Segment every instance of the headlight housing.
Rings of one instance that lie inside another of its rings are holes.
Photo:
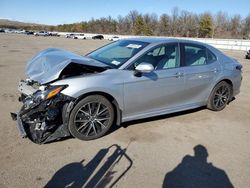
[[[48,86],[45,88],[41,88],[44,90],[40,90],[35,93],[33,97],[34,97],[34,101],[37,103],[42,101],[50,99],[54,97],[58,94],[69,85],[59,85],[57,86]]]

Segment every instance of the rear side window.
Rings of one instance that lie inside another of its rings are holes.
[[[204,65],[212,63],[212,62],[216,61],[216,56],[209,50],[203,46],[190,44],[185,44],[183,48],[183,56],[185,64],[185,66],[193,66]]]
[[[207,64],[209,64],[217,60],[216,56],[209,50],[207,48]]]

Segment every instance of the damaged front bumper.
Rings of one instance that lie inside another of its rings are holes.
[[[11,112],[11,116],[13,120],[17,121],[17,128],[19,132],[19,135],[23,138],[25,138],[27,135],[27,133],[26,133],[21,119],[19,115],[20,114],[12,113]]]
[[[27,137],[35,143],[41,144],[50,142],[65,137],[70,136],[68,128],[68,120],[69,114],[71,110],[74,99],[68,96],[61,94],[57,89],[63,86],[52,88],[42,91],[33,87],[33,83],[29,81],[21,81],[18,86],[18,90],[21,91],[21,96],[19,99],[19,101],[23,102],[23,105],[18,113],[10,113],[13,120],[17,121],[17,128],[21,137]],[[55,91],[59,93],[55,94]]]

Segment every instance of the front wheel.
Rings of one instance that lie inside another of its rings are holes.
[[[90,95],[92,96],[88,96],[80,101],[78,103],[71,112],[69,120],[69,130],[72,135],[77,138],[81,140],[90,140],[98,138],[102,136],[109,130],[113,123],[114,119],[114,110],[112,104],[104,97],[100,95]]]
[[[214,88],[210,96],[208,101],[207,108],[214,111],[219,111],[224,109],[228,103],[230,99],[232,90],[231,86],[227,83],[228,82],[223,81],[219,83],[218,83]]]

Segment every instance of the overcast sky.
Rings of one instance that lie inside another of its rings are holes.
[[[89,20],[92,18],[97,18],[111,16],[115,18],[119,15],[125,16],[132,10],[137,10],[142,13],[155,13],[159,15],[166,13],[170,14],[174,7],[196,13],[200,13],[208,11],[214,14],[219,11],[227,12],[230,15],[239,14],[243,17],[246,17],[250,12],[250,0],[178,0],[59,0],[0,0],[0,18],[4,18],[28,22],[32,22],[46,24],[57,24],[70,23]]]

